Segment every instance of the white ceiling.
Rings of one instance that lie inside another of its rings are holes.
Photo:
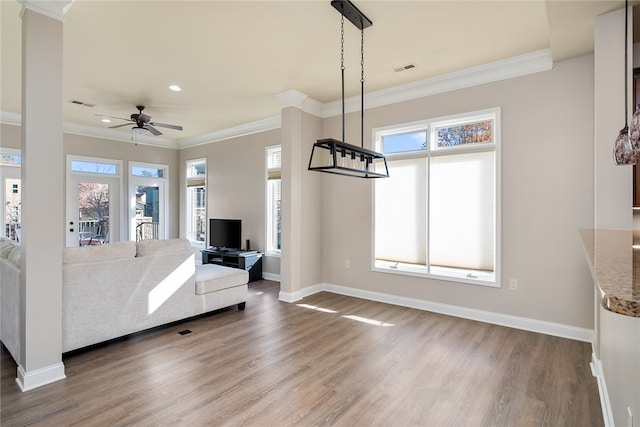
[[[64,18],[64,122],[86,128],[102,129],[125,122],[101,123],[100,115],[128,118],[137,105],[143,105],[153,121],[182,125],[183,132],[162,128],[162,139],[183,147],[196,137],[278,116],[281,106],[276,94],[295,89],[323,103],[340,99],[340,14],[325,0],[269,1],[154,1],[75,0]],[[593,24],[596,16],[622,7],[623,1],[568,0],[456,1],[399,1],[355,0],[355,4],[374,24],[365,31],[365,75],[367,92],[388,88],[527,53],[550,48],[555,61],[593,51]],[[21,110],[21,33],[20,6],[16,0],[1,0],[1,108],[3,120],[18,117]],[[350,22],[345,21],[346,96],[358,95],[360,88],[360,32]],[[129,126],[118,129],[124,140],[130,136]],[[170,91],[168,86],[175,83],[184,89],[178,93]],[[96,105],[91,107],[68,103],[72,99]],[[400,73],[393,70],[409,64],[416,66]]]

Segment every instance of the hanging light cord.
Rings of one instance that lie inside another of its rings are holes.
[[[341,72],[342,94],[342,141],[345,142],[345,77],[344,54],[344,15],[342,15],[341,22]]]
[[[625,71],[625,128],[628,128],[628,0],[625,0],[625,31],[624,35],[625,39],[625,51],[624,55],[625,59],[624,63]]]
[[[365,83],[364,76],[364,26],[361,30],[361,147],[364,148],[364,81]]]

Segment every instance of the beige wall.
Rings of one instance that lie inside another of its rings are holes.
[[[207,218],[232,218],[243,219],[243,241],[250,238],[252,248],[265,252],[266,224],[266,168],[266,146],[280,145],[280,129],[268,131],[206,144],[180,150],[180,189],[184,189],[185,161],[194,159],[207,158]],[[280,275],[280,259],[266,256],[263,260],[263,272]],[[180,197],[180,204],[184,204],[185,194],[181,190]]]
[[[370,181],[322,175],[322,199],[305,199],[306,213],[322,211],[322,232],[315,235],[322,240],[322,279],[325,283],[542,320],[592,329],[590,279],[576,230],[594,225],[593,142],[593,55],[588,55],[555,64],[551,71],[367,110],[366,117],[366,138],[370,137],[373,128],[493,107],[502,107],[502,284],[513,278],[518,279],[520,291],[510,291],[506,285],[499,289],[371,272],[371,234],[372,190]],[[171,180],[171,197],[179,195],[181,203],[172,203],[171,237],[179,235],[180,206],[184,197],[184,162],[189,159],[206,158],[208,167],[208,217],[237,217],[243,219],[243,239],[251,239],[253,247],[264,250],[265,228],[264,147],[281,143],[279,129],[188,148],[177,151],[65,134],[65,153],[167,164],[180,178]],[[347,142],[359,141],[359,112],[347,116]],[[324,119],[322,135],[340,136],[340,118]],[[2,125],[2,146],[17,147],[12,141],[17,127]],[[279,274],[280,260],[266,258],[264,272]],[[351,269],[344,268],[346,258],[351,259]]]
[[[128,161],[169,165],[169,184],[168,188],[170,200],[175,200],[179,194],[179,183],[177,177],[180,173],[179,154],[177,150],[150,146],[140,144],[136,145],[132,143],[64,133],[63,138],[64,161],[63,168],[66,174],[66,155],[95,157],[118,160],[122,160],[124,170],[123,174],[122,191],[128,191]],[[20,126],[1,124],[2,147],[20,149]],[[178,204],[171,202],[169,206],[169,238],[179,237],[180,212]],[[127,223],[126,218],[121,221],[121,226]],[[123,206],[124,211],[128,213],[128,206]],[[121,201],[126,202],[129,198],[123,197]],[[61,232],[65,231],[61,223]],[[64,183],[66,177],[62,177]],[[128,229],[126,233],[128,237]]]
[[[539,320],[592,329],[592,284],[577,229],[594,227],[593,139],[593,55],[588,55],[554,64],[553,70],[410,101],[366,110],[365,138],[370,138],[373,128],[494,107],[502,108],[502,288],[494,288],[375,272],[371,271],[372,241],[372,182],[326,175],[323,182],[323,279],[325,283]],[[347,142],[359,141],[359,119],[357,113],[347,116]],[[324,136],[340,136],[340,117],[325,120]],[[519,291],[511,291],[506,284],[512,277],[519,281]],[[345,269],[345,258],[351,259],[351,269]]]
[[[21,148],[21,130],[20,126],[10,125],[4,124],[0,124],[0,147],[6,148],[19,149]]]

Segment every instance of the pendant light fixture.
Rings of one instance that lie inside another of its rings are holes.
[[[620,131],[618,136],[614,144],[614,161],[616,165],[628,165],[637,164],[640,160],[640,109],[637,107],[631,121],[631,131],[628,125],[628,40],[629,36],[628,31],[628,0],[625,0],[625,27],[624,36],[625,40],[624,49],[624,56],[625,102],[625,125]]]
[[[331,138],[318,140],[313,146],[309,163],[308,170],[362,178],[380,178],[389,176],[386,158],[383,154],[364,148],[364,29],[371,26],[372,22],[349,0],[333,0],[331,4],[341,15],[341,69],[342,93],[342,141]],[[345,142],[345,107],[344,60],[344,21],[345,17],[361,30],[361,146],[352,145]]]

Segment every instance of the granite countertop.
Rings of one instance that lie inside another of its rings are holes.
[[[622,230],[592,229],[590,230],[581,230],[582,238],[592,276],[601,294],[603,307],[613,312],[634,317],[640,317],[640,246],[633,248],[633,230]]]

